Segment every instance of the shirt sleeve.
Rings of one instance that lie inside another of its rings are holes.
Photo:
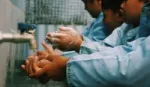
[[[93,41],[86,37],[83,37],[84,41],[83,39],[83,42],[80,47],[79,54],[90,54],[94,52],[100,51],[101,47],[104,46],[103,41],[98,41],[100,42]]]
[[[122,35],[121,31],[120,33],[120,28],[122,27],[118,27],[118,28],[114,30],[112,34],[105,39],[105,40],[97,42],[95,41],[93,41],[88,38],[84,36],[83,37],[83,43],[81,44],[79,53],[82,54],[89,54],[99,51],[101,51],[103,47],[108,46],[113,47],[119,44],[121,42],[119,41]]]
[[[96,52],[89,55],[83,54],[84,55],[79,55],[74,57],[68,62],[67,67],[67,77],[68,83],[70,87],[110,87],[114,86],[116,87],[116,85],[138,87],[149,87],[150,85],[149,80],[150,82],[150,77],[149,79],[150,73],[150,69],[146,69],[150,66],[150,44],[149,46],[150,41],[150,37],[146,38],[142,38],[132,42],[134,43],[129,43],[129,46],[125,46],[125,45],[114,47],[115,48],[108,47],[102,51],[100,52]],[[132,47],[130,45],[136,45]]]
[[[66,57],[69,58],[79,55],[76,51],[65,51],[64,53],[63,51],[61,55]]]
[[[130,26],[130,25],[123,23],[125,24],[123,24],[119,27],[118,27],[115,29],[114,30],[112,33],[113,34],[111,34],[105,39],[101,41],[95,42],[97,41],[93,41],[86,37],[83,37],[83,42],[80,47],[79,53],[82,54],[90,54],[98,51],[102,51],[103,49],[104,48],[108,46],[109,47],[113,47],[124,44],[122,43],[122,39],[126,39],[122,36],[124,36],[124,30],[128,29]]]

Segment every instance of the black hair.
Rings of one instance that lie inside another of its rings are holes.
[[[150,0],[144,0],[144,3],[149,3],[150,1]]]
[[[95,0],[81,0],[84,2],[90,1],[91,3]]]
[[[102,0],[102,8],[103,10],[110,9],[115,12],[118,12],[121,7],[121,3],[122,4],[124,0]]]

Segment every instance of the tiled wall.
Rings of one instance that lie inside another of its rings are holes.
[[[0,87],[67,87],[65,82],[49,81],[49,83],[45,84],[44,85],[39,83],[38,81],[28,78],[27,76],[20,67],[20,65],[24,63],[24,61],[29,53],[30,53],[30,50],[28,50],[27,45],[28,44],[23,44],[5,43],[0,43]],[[25,19],[23,7],[21,7],[21,4],[24,5],[24,0],[21,1],[21,0],[0,0],[0,32],[7,33],[14,33],[11,31],[19,32],[17,29],[17,23],[20,22],[24,22],[24,18]],[[51,32],[57,30],[59,25],[38,25],[38,28],[36,32],[37,39],[38,45],[38,49],[43,49],[41,45],[40,46],[41,41],[43,41],[47,32]],[[80,26],[74,25],[70,27],[73,27],[79,30],[77,31],[82,31],[81,29],[85,26],[79,25]],[[19,1],[19,3],[17,2]]]
[[[89,23],[92,19],[90,15],[87,11],[84,10],[85,6],[84,8],[84,2],[83,4],[82,0],[26,0],[26,16],[27,16],[26,18],[26,22],[30,23],[43,24],[67,24],[65,25],[74,24],[80,24],[80,25]],[[16,0],[12,0],[14,1]]]

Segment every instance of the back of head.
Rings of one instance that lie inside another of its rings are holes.
[[[150,0],[140,0],[143,1],[146,3],[150,2]]]
[[[123,2],[123,0],[102,0],[102,9],[104,14],[104,18],[103,21],[105,25],[106,28],[107,26],[108,31],[112,32],[115,28],[120,26],[124,21],[124,19],[120,10],[121,9],[121,5]]]
[[[81,0],[84,2],[90,1],[91,3],[95,0]]]
[[[105,10],[110,9],[114,12],[118,12],[120,9],[121,8],[121,4],[122,4],[124,0],[102,0],[102,9]]]
[[[87,10],[93,18],[97,18],[99,15],[102,9],[101,8],[101,0],[82,0],[84,4],[85,8],[85,10]]]

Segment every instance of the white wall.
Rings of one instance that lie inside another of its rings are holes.
[[[9,69],[7,65],[9,64],[13,65],[11,67],[13,67],[14,60],[16,60],[16,58],[23,58],[24,55],[20,53],[23,53],[24,49],[21,48],[23,48],[23,44],[22,46],[20,45],[13,44],[7,43],[0,43],[0,87],[4,87],[7,85],[5,85],[7,80],[8,74],[9,73],[9,76],[13,73],[10,73],[11,72],[13,72],[14,68],[12,71],[11,70],[9,66]],[[8,32],[10,33],[12,28],[13,29],[16,31],[17,31],[17,23],[20,22],[24,21],[24,13],[17,8],[8,0],[0,0],[0,31],[5,33]],[[6,70],[10,71],[10,72],[6,72],[8,71]],[[19,54],[21,55],[16,55]]]

